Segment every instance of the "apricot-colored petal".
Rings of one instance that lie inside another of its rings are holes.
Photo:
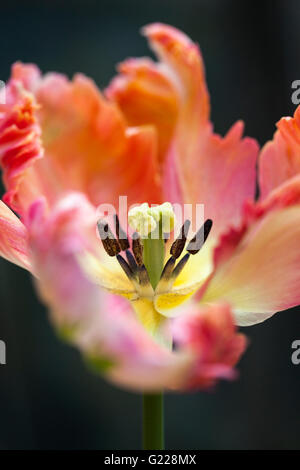
[[[230,225],[237,225],[240,221],[242,208],[246,200],[253,200],[255,193],[256,174],[255,169],[258,147],[255,141],[249,138],[242,138],[244,125],[240,120],[230,130],[224,138],[210,132],[206,135],[202,134],[199,140],[199,146],[196,152],[194,164],[198,168],[198,172],[193,172],[193,166],[186,167],[186,184],[191,192],[193,201],[204,204],[204,210],[205,218],[211,218],[214,222],[212,234],[216,235]]]
[[[273,190],[290,178],[300,173],[300,106],[295,111],[294,117],[283,117],[277,124],[278,129],[274,135],[273,140],[267,143],[262,149],[259,160],[259,174],[260,196],[263,199]]]
[[[225,299],[232,305],[239,325],[246,326],[263,321],[278,311],[287,309],[300,304],[300,251],[299,247],[300,231],[300,176],[279,187],[277,191],[273,191],[263,203],[249,205],[246,210],[244,221],[238,229],[232,229],[222,237],[220,243],[215,252],[215,272],[202,298],[202,302],[213,302],[217,299]]]
[[[156,157],[157,146],[155,130],[147,128],[131,129],[126,127],[126,123],[115,105],[106,101],[102,96],[92,81],[81,75],[76,75],[72,83],[57,75],[49,75],[44,81],[37,94],[38,100],[42,106],[40,117],[43,133],[43,140],[47,157],[51,159],[57,173],[61,186],[67,180],[68,187],[85,192],[92,202],[96,205],[100,203],[110,203],[115,204],[118,200],[119,195],[127,195],[129,204],[146,199],[155,202],[160,200],[159,189],[159,182],[157,178]]]
[[[214,235],[229,224],[235,224],[239,222],[241,209],[244,202],[248,198],[253,199],[255,194],[255,167],[258,150],[257,144],[253,139],[242,138],[243,128],[243,122],[237,122],[224,138],[213,133],[211,124],[209,120],[209,99],[205,81],[204,66],[198,46],[182,33],[171,27],[159,23],[145,27],[144,32],[149,39],[151,46],[162,62],[161,68],[176,86],[179,98],[179,112],[172,150],[176,155],[175,163],[182,191],[184,203],[204,204],[205,216],[214,220]]]
[[[117,201],[119,195],[128,195],[128,206],[134,203],[140,203],[147,201],[151,204],[158,204],[162,201],[161,180],[157,158],[157,137],[154,128],[149,126],[139,127],[126,129],[127,148],[126,152],[119,166],[118,170],[122,176],[119,180],[112,184],[114,190],[109,201]],[[112,174],[112,182],[115,178]]]
[[[130,126],[153,125],[156,127],[158,135],[158,152],[160,162],[164,159],[174,132],[178,113],[178,100],[176,90],[172,82],[159,69],[158,65],[153,62],[149,59],[129,59],[120,65],[118,69],[120,74],[112,81],[106,91],[106,95],[117,103]]]
[[[27,232],[26,228],[13,212],[0,200],[0,256],[26,269],[30,270],[30,263],[28,255]]]
[[[205,124],[209,117],[210,108],[208,91],[206,86],[204,66],[201,54],[198,46],[194,43],[182,32],[170,26],[158,23],[154,23],[143,28],[143,32],[148,38],[152,48],[162,62],[167,65],[169,76],[176,75],[175,80],[179,80],[182,112],[186,119],[190,119],[190,126],[194,129],[191,134],[199,132],[199,124]],[[193,115],[188,115],[191,111]],[[195,120],[190,118],[195,116]]]
[[[82,75],[76,75],[72,82],[62,75],[53,73],[40,77],[33,66],[18,63],[13,69],[12,77],[7,86],[9,96],[15,97],[1,108],[0,125],[0,155],[9,202],[20,214],[39,196],[44,195],[50,206],[67,191],[73,190],[85,193],[93,204],[108,203],[117,204],[119,195],[128,195],[128,205],[146,200],[153,203],[161,202],[161,195],[157,151],[157,136],[154,127],[129,128],[116,104],[106,101],[93,82]],[[41,145],[40,134],[44,151],[44,157]]]

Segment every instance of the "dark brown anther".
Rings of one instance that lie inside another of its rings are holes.
[[[169,280],[171,277],[173,271],[174,265],[175,267],[176,259],[172,256],[171,256],[164,266],[160,279]]]
[[[117,255],[121,250],[119,243],[114,237],[114,236],[107,223],[107,222],[100,220],[97,224],[99,234],[104,248],[108,255],[113,257]]]
[[[123,257],[119,254],[117,255],[117,259],[121,267],[127,276],[130,280],[134,279],[134,275],[129,265]]]
[[[134,257],[130,251],[128,250],[126,250],[126,257],[129,265],[131,269],[134,274],[136,273],[138,267]]]
[[[142,266],[143,264],[143,248],[139,235],[135,232],[132,237],[132,250],[135,257],[136,262],[138,266]]]
[[[129,242],[127,236],[125,232],[120,225],[119,218],[117,214],[115,214],[114,217],[116,232],[116,233],[119,243],[121,250],[126,250],[130,247]]]
[[[139,281],[141,286],[145,286],[150,285],[150,279],[146,268],[144,264],[143,265],[138,267],[138,273]]]
[[[211,230],[212,226],[213,223],[211,219],[207,219],[200,229],[198,231],[191,241],[188,243],[187,250],[189,253],[193,255],[198,253],[202,247],[206,240]]]
[[[186,264],[190,256],[189,252],[188,254],[187,252],[180,260],[173,271],[172,275],[172,279],[174,279],[175,280],[181,272]]]
[[[173,243],[170,250],[170,254],[175,258],[178,259],[181,254],[185,246],[186,242],[187,235],[190,227],[190,221],[186,220],[183,225],[181,229],[180,233],[178,237]]]

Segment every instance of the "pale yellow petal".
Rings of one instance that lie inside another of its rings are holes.
[[[95,256],[87,252],[80,255],[79,260],[80,264],[90,280],[97,284],[111,293],[120,295],[130,300],[136,299],[138,296],[134,287],[123,271],[115,258],[106,257],[105,261],[99,261]]]

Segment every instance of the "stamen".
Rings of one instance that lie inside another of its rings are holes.
[[[134,273],[131,267],[126,261],[123,257],[122,255],[118,254],[116,257],[121,267],[128,278],[132,283],[135,288],[135,289],[138,293],[140,290],[140,283],[136,276],[136,273]]]
[[[175,258],[171,256],[165,265],[159,282],[156,288],[156,294],[159,294],[170,291],[176,279],[179,275],[185,266],[191,254],[186,253],[179,261],[175,268],[174,267],[176,260]]]
[[[198,231],[191,241],[188,243],[187,250],[189,253],[193,255],[198,253],[202,247],[206,240],[211,230],[212,226],[213,223],[211,219],[207,219],[200,229]]]
[[[112,257],[116,256],[121,250],[119,243],[114,237],[113,233],[111,231],[107,222],[100,220],[97,224],[99,234],[104,248],[108,255]]]
[[[128,263],[134,275],[135,274],[137,273],[137,269],[138,267],[134,257],[130,251],[128,250],[126,250],[126,255]]]
[[[186,253],[180,260],[174,269],[171,278],[172,276],[172,280],[175,280],[179,275],[185,266],[189,259],[190,255],[189,253]]]
[[[130,280],[134,280],[134,275],[130,267],[126,261],[122,256],[118,254],[117,256],[116,256],[119,263],[125,273]]]
[[[129,242],[127,236],[125,232],[120,225],[119,218],[117,214],[115,214],[114,217],[116,232],[116,233],[119,243],[121,250],[126,250],[130,247]]]
[[[170,250],[170,254],[175,258],[178,259],[181,254],[183,250],[186,243],[186,240],[190,226],[191,222],[188,220],[186,220],[183,225],[181,229],[180,233],[178,237],[173,243]]]
[[[144,262],[143,259],[143,247],[141,243],[140,238],[137,232],[135,232],[132,237],[132,248],[134,256],[138,266],[142,266]]]
[[[171,256],[164,266],[160,279],[162,280],[168,281],[171,277],[173,271],[174,265],[175,267],[176,259],[172,256]]]
[[[139,280],[142,287],[143,286],[150,286],[150,281],[148,273],[146,268],[145,265],[141,265],[143,266],[139,266],[138,271]]]

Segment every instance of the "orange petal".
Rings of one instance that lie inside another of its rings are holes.
[[[25,227],[22,223],[8,207],[0,200],[0,255],[6,259],[26,269],[30,270],[30,264],[28,256],[27,235],[27,231]]]
[[[269,142],[263,147],[259,160],[259,173],[260,195],[263,199],[275,188],[290,178],[300,173],[300,107],[298,107],[293,118],[289,117],[283,117],[277,124],[278,129],[274,136],[273,140]]]
[[[68,187],[85,192],[94,204],[105,203],[114,203],[120,195],[127,195],[131,204],[145,198],[150,200],[159,199],[159,185],[157,180],[156,159],[156,136],[154,131],[139,129],[131,132],[127,127],[123,118],[115,105],[104,100],[92,81],[81,75],[77,75],[71,83],[62,77],[51,75],[45,81],[37,94],[38,100],[42,105],[40,116],[46,155],[51,160],[62,186],[67,179]]]
[[[174,131],[178,113],[178,101],[176,89],[170,80],[160,71],[158,66],[149,59],[130,59],[120,64],[119,69],[120,75],[113,79],[110,85],[106,91],[106,95],[117,103],[125,117],[130,126],[153,125],[157,128],[158,138],[159,161],[163,161],[171,141]]]
[[[261,322],[277,312],[300,304],[300,251],[299,247],[300,233],[300,177],[298,176],[275,191],[263,203],[248,205],[243,224],[237,229],[232,229],[222,237],[220,243],[215,252],[215,272],[202,299],[203,302],[213,302],[217,299],[225,299],[233,306],[238,324],[244,326]]]
[[[2,165],[6,174],[12,166],[18,177],[17,183],[12,184],[12,179],[4,178],[9,195],[13,191],[15,209],[21,211],[39,195],[44,195],[51,205],[67,190],[79,190],[84,192],[95,205],[102,203],[115,203],[120,195],[127,195],[129,204],[146,200],[150,202],[160,202],[160,183],[158,175],[157,148],[157,137],[154,129],[144,128],[133,129],[126,126],[125,121],[116,105],[106,101],[91,80],[78,74],[71,83],[66,77],[58,74],[49,74],[38,80],[30,80],[30,73],[35,74],[36,70],[32,71],[32,66],[18,64],[13,70],[13,76],[8,85],[8,91],[16,87],[21,92],[21,98],[16,99],[16,104],[9,103],[0,117],[0,126],[2,121],[4,131],[10,130],[9,123],[15,130],[16,118],[12,120],[10,115],[18,105],[18,111],[25,96],[31,105],[27,114],[31,127],[27,126],[25,136],[27,145],[25,158],[22,152],[16,153],[13,135],[7,144],[7,135],[3,132]],[[45,156],[36,161],[37,157],[41,157],[41,151],[39,137],[41,131]],[[25,85],[31,87],[30,91],[24,90]],[[34,102],[38,102],[39,110],[35,107]],[[22,163],[26,157],[26,166]]]
[[[144,34],[149,38],[151,47],[163,63],[167,64],[171,72],[175,73],[180,85],[179,89],[182,102],[181,105],[184,116],[190,120],[191,133],[199,131],[199,124],[205,124],[209,117],[210,108],[208,91],[206,86],[205,77],[204,66],[201,54],[197,45],[192,42],[185,34],[173,27],[158,23],[146,26],[143,30]],[[190,119],[193,115],[196,119]],[[192,111],[192,115],[188,114]]]

